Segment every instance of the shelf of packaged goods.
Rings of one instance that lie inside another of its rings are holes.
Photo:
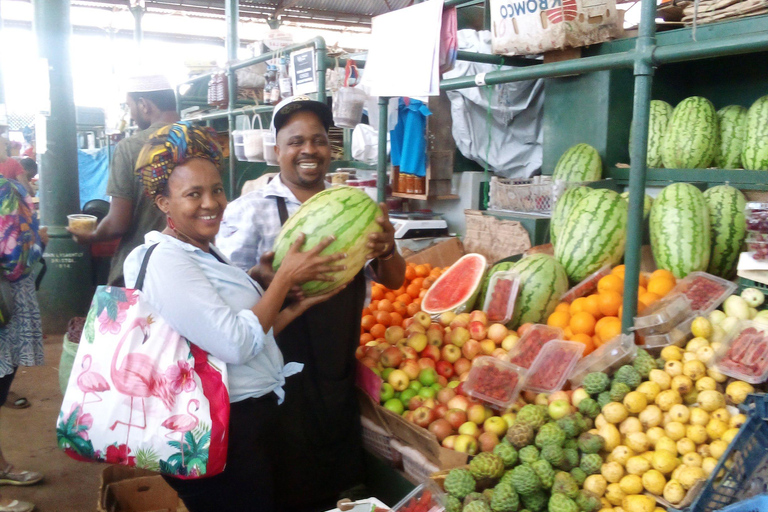
[[[768,190],[768,172],[739,169],[718,169],[714,168],[704,169],[678,169],[648,168],[646,175],[646,186],[664,186],[672,182],[698,182],[710,184],[718,184],[727,183],[736,188],[746,190]],[[613,167],[606,170],[606,176],[614,179],[621,184],[625,184],[629,181],[630,169]]]
[[[434,199],[439,200],[455,200],[459,199],[459,196],[454,194],[443,195],[433,196],[429,196],[425,194],[411,194],[407,193],[393,192],[391,195],[394,197],[409,199],[422,200]]]

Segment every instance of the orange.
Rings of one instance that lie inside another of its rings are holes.
[[[557,305],[555,309],[556,312],[560,311],[563,312],[568,313],[570,316],[570,304],[568,303],[562,302]]]
[[[426,278],[425,278],[422,284],[422,288],[425,289],[429,289],[436,280],[436,278],[428,277]]]
[[[378,311],[393,312],[394,310],[393,301],[392,301],[388,299],[384,299],[378,302]]]
[[[623,283],[623,279],[614,274],[610,274],[598,280],[598,292],[600,293],[606,291],[614,291],[620,294],[623,293],[624,284]]]
[[[381,301],[376,300],[372,300],[368,307],[368,308],[371,313],[372,313],[378,310],[378,303]]]
[[[575,299],[571,304],[569,310],[570,310],[570,314],[573,315],[583,310],[583,304],[586,299],[583,297],[582,297]]]
[[[420,303],[416,303],[415,301],[407,305],[407,307],[406,311],[407,317],[413,317],[419,310],[420,312]]]
[[[374,317],[376,318],[376,322],[385,326],[391,325],[391,316],[389,312],[380,310],[375,313]]]
[[[547,325],[549,326],[562,328],[563,329],[569,325],[570,318],[570,314],[566,312],[560,311],[555,311],[548,317],[547,321]]]
[[[385,299],[391,301],[389,302],[393,302],[396,300],[396,296],[397,296],[394,292],[390,291],[387,291],[385,294]]]
[[[666,295],[674,288],[676,283],[674,278],[662,277],[652,277],[649,281],[647,291],[655,294],[661,297]]]
[[[370,315],[371,314],[371,310],[367,307],[365,308],[364,308],[362,312],[362,316]]]
[[[583,303],[583,311],[584,311],[590,314],[596,319],[598,319],[603,316],[602,312],[600,311],[599,304],[599,294],[593,294],[585,298],[586,299]]]
[[[401,287],[394,291],[395,294],[398,295],[398,296],[406,293],[406,283],[404,283]]]
[[[638,297],[643,294],[647,293],[647,289],[642,285],[641,284],[638,288]]]
[[[420,290],[421,292],[421,287],[416,285],[412,282],[407,288],[407,293],[411,298],[415,298],[418,297]]]
[[[424,297],[426,294],[428,290],[426,289],[422,289],[419,293],[418,299],[419,297],[419,299]]]
[[[621,320],[615,316],[606,316],[597,322],[595,326],[595,331],[597,335],[603,344],[621,333]]]
[[[638,300],[647,306],[649,306],[662,298],[654,293],[646,292],[638,295]]]
[[[364,345],[369,342],[374,340],[374,337],[369,333],[363,333],[360,337],[360,345]]]
[[[569,324],[570,328],[574,334],[593,334],[596,322],[594,317],[590,314],[584,311],[582,311],[572,316]]]
[[[642,302],[638,300],[637,304],[636,313],[639,314],[648,306]],[[623,304],[619,309],[618,313],[617,315],[619,319],[623,318]]]
[[[611,274],[612,274],[618,277],[622,280],[624,280],[625,274],[625,265],[622,264],[617,266],[612,269]]]
[[[665,269],[659,269],[651,273],[651,274],[649,279],[653,279],[657,277],[664,277],[675,280],[675,278],[674,274],[670,271]]]
[[[412,300],[412,296],[407,293],[402,293],[404,294],[399,295],[396,297],[396,301],[398,301],[404,304],[405,305],[409,304]]]
[[[576,334],[571,337],[571,341],[582,343],[586,346],[582,355],[585,356],[594,351],[595,347],[594,340],[593,342],[593,337],[587,334]]]
[[[386,293],[384,288],[380,286],[375,286],[375,284],[372,288],[371,293],[371,299],[374,300],[380,300],[384,298],[385,294]]]
[[[394,312],[390,314],[394,314],[396,313],[401,315],[405,314],[405,313],[407,309],[407,304],[403,302],[399,301],[395,301],[393,304]],[[408,296],[409,298],[409,304],[410,302],[410,296]],[[394,320],[393,322],[392,326],[393,324],[394,326]]]
[[[648,282],[650,278],[650,274],[646,272],[640,272],[639,281],[640,286],[647,287]]]
[[[411,285],[421,288],[423,283],[424,279],[423,277],[416,277],[411,281]]]
[[[405,277],[406,281],[410,281],[416,277],[418,277],[416,275],[415,268],[409,264],[410,265],[407,265],[405,273]]]
[[[374,316],[372,315],[367,315],[363,316],[361,321],[361,325],[365,330],[370,331],[371,327],[372,327],[376,324],[376,320]]]
[[[370,333],[375,338],[383,338],[385,334],[386,328],[386,326],[377,323],[371,328]]]
[[[573,333],[570,327],[566,327],[563,331],[563,336],[566,340],[570,340],[570,339],[573,335]]]
[[[398,312],[390,313],[391,321],[390,325],[394,326],[398,326],[402,324],[403,320],[403,315],[405,312],[405,308],[403,308],[403,313]]]
[[[421,307],[422,297],[420,297],[415,299],[414,299],[413,303],[417,305],[419,309],[420,310],[421,310],[420,305]]]
[[[598,303],[599,301],[599,308],[602,314],[606,316],[615,316],[618,312],[619,307],[622,305],[622,295],[614,291],[606,291],[599,294]]]
[[[429,275],[430,270],[424,265],[417,265],[414,270],[417,277],[425,277]]]
[[[433,269],[432,270],[429,275],[431,277],[438,278],[442,273],[442,272],[441,268],[438,267]]]
[[[597,335],[593,335],[592,338],[593,343],[596,348],[601,346],[603,343],[602,339]]]

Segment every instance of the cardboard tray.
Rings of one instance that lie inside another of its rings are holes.
[[[187,510],[179,499],[177,494],[158,473],[143,469],[117,465],[109,465],[102,471],[97,512],[155,512],[159,511],[170,512],[186,512]]]

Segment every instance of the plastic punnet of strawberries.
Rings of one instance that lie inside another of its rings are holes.
[[[568,369],[574,358],[574,351],[565,349],[559,348],[549,352],[549,356],[541,364],[537,364],[536,371],[531,374],[528,379],[527,386],[543,389],[552,389],[556,387],[563,375]],[[576,357],[581,356],[578,353]]]
[[[509,402],[519,380],[518,374],[514,371],[510,369],[503,369],[491,364],[479,367],[480,372],[474,385],[474,393],[480,394],[500,402]]]
[[[738,372],[750,377],[762,377],[768,370],[768,333],[759,330],[752,327],[748,327],[741,332],[731,343],[728,351],[724,357],[719,363],[722,368]]]
[[[686,296],[691,302],[691,309],[694,311],[706,310],[710,303],[723,293],[724,289],[719,283],[700,276],[693,279],[690,285],[684,292]]]
[[[561,334],[560,330],[541,325],[534,325],[518,342],[514,348],[515,353],[510,360],[511,363],[522,367],[528,369],[531,365],[541,349],[547,342],[558,338]]]
[[[408,503],[400,508],[399,511],[406,512],[429,512],[439,506],[439,504],[433,500],[433,496],[431,490],[424,490],[420,497],[414,497],[410,499]]]
[[[510,300],[513,300],[513,286],[514,280],[510,279],[498,279],[495,284],[492,294],[490,303],[487,309],[487,316],[489,321],[497,322],[507,319],[508,308]]]

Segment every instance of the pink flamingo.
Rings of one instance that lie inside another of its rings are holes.
[[[89,354],[84,357],[80,367],[84,369],[77,378],[77,384],[80,390],[83,391],[83,399],[81,405],[81,411],[86,403],[85,398],[89,392],[97,399],[87,403],[93,403],[103,401],[97,393],[103,392],[111,389],[105,378],[100,374],[90,370],[92,362],[92,356]]]
[[[166,419],[162,424],[163,427],[172,430],[164,436],[169,437],[175,433],[180,433],[180,441],[182,465],[184,467],[184,454],[183,450],[185,442],[184,439],[185,433],[193,430],[197,427],[199,420],[190,410],[190,408],[194,403],[196,412],[200,406],[198,399],[192,399],[188,402],[187,411],[188,414],[182,414],[174,415]]]
[[[144,399],[151,396],[159,397],[168,409],[171,409],[175,401],[175,397],[169,390],[165,379],[162,374],[155,370],[153,360],[145,354],[129,353],[123,358],[121,366],[117,369],[117,358],[123,344],[132,330],[137,327],[143,331],[145,343],[149,333],[149,326],[152,322],[151,317],[146,318],[138,318],[131,322],[120,340],[112,358],[110,375],[117,391],[130,397],[130,405],[131,409],[128,422],[117,420],[109,429],[114,430],[119,423],[128,426],[126,441],[127,445],[132,426],[142,429],[146,429],[146,415]],[[143,425],[131,423],[135,398],[140,398],[144,421]]]

